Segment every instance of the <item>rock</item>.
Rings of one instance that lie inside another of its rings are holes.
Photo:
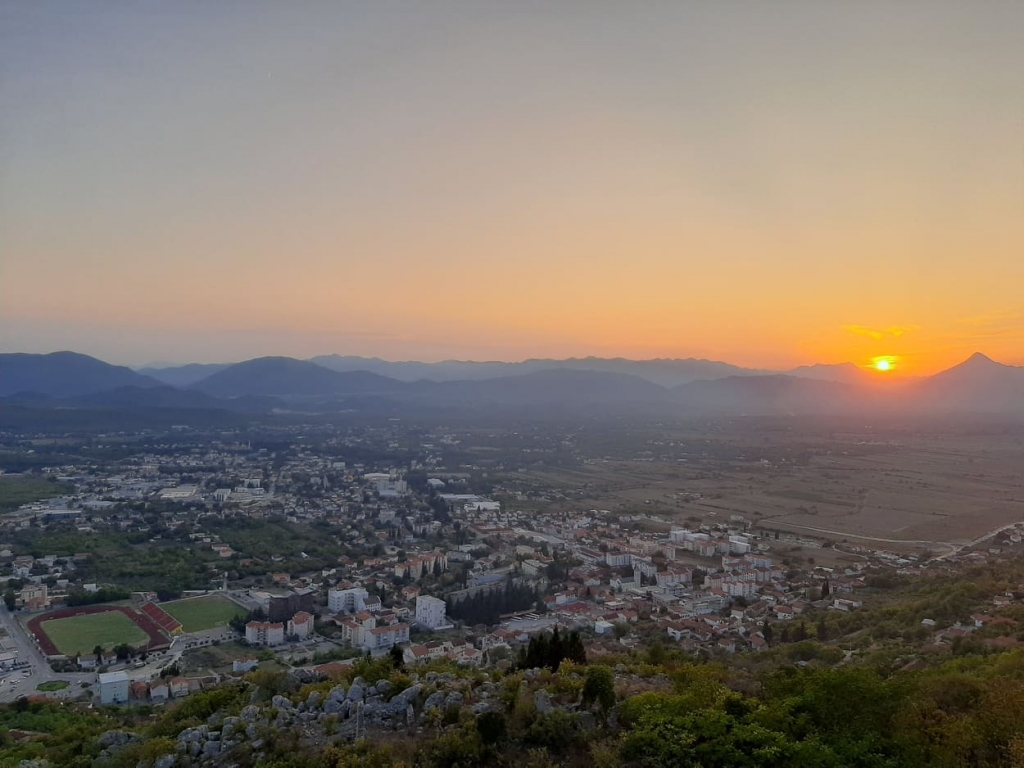
[[[474,715],[479,715],[491,711],[494,705],[491,701],[481,701],[473,706],[471,710]]]
[[[193,757],[198,757],[202,750],[202,744],[199,742],[193,742],[188,745],[188,754]]]
[[[139,739],[136,734],[126,731],[112,730],[104,733],[98,738],[98,744],[102,747],[120,747]]]
[[[211,759],[218,756],[221,750],[221,744],[216,741],[208,741],[204,746],[202,752],[203,758],[207,759]]]
[[[373,696],[365,700],[362,711],[365,716],[374,716],[382,711],[384,702],[380,696]]]
[[[415,720],[415,712],[412,704],[409,704],[406,709],[405,717],[407,725],[412,725]]]
[[[435,682],[438,678],[438,673],[431,671],[426,674],[425,678],[426,682],[431,683]]]
[[[436,691],[427,698],[423,708],[423,712],[429,712],[441,707],[444,703],[445,699],[445,693],[442,691]]]
[[[272,708],[283,710],[291,710],[294,706],[289,699],[281,695],[275,695],[272,697],[271,704]]]
[[[346,690],[343,685],[339,685],[332,688],[328,693],[328,700],[343,701],[346,697]]]
[[[585,731],[593,731],[597,726],[597,718],[590,712],[583,712],[578,715],[578,720],[580,724]]]
[[[376,682],[374,686],[380,694],[385,695],[391,690],[392,686],[390,682],[385,679],[381,679]]]
[[[422,684],[417,683],[405,689],[396,695],[395,698],[400,698],[410,704],[414,703],[418,698],[422,692],[423,688]]]
[[[371,686],[365,690],[365,696],[369,698],[370,697],[378,695],[379,692],[376,686]]]
[[[224,740],[230,739],[232,735],[237,727],[239,722],[239,718],[233,717],[229,717],[224,720],[222,727],[221,735]]]
[[[247,740],[252,741],[257,738],[258,732],[255,725],[248,725],[245,731]]]
[[[366,687],[368,687],[367,681],[364,680],[361,676],[357,676],[352,683],[353,686],[357,685],[361,688],[365,690]]]
[[[364,687],[356,683],[353,684],[349,690],[347,696],[348,700],[353,701],[361,701],[364,696]]]
[[[326,715],[337,715],[341,713],[342,709],[342,705],[340,701],[333,699],[328,699],[324,706],[323,711]]]
[[[545,690],[537,690],[534,695],[534,703],[538,713],[543,714],[549,713],[553,709],[550,696]]]
[[[259,718],[259,708],[254,705],[249,705],[242,709],[240,716],[243,721],[250,723],[257,721]]]
[[[153,763],[153,768],[174,768],[177,756],[169,754],[160,757]]]
[[[323,698],[321,692],[315,690],[311,691],[305,703],[308,710],[312,710],[319,707]]]

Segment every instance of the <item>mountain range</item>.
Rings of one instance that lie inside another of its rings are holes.
[[[593,358],[558,360],[530,360],[519,363],[451,361],[433,364],[332,356],[305,361],[286,357],[264,357],[233,364],[176,366],[135,371],[70,351],[45,355],[0,353],[0,396],[6,404],[23,408],[88,408],[179,409],[243,413],[360,411],[367,413],[442,410],[568,413],[599,410],[612,413],[770,415],[823,415],[897,411],[917,414],[960,413],[1024,416],[1024,367],[1004,365],[978,353],[955,367],[929,377],[883,382],[851,364],[807,366],[782,373],[759,371],[708,360],[632,360]]]

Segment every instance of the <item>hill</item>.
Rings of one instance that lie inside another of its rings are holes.
[[[1024,414],[1024,367],[1012,366],[999,363],[980,353],[976,353],[962,363],[919,382],[915,394],[921,407],[963,412]]]
[[[229,367],[229,363],[215,363],[211,364],[191,363],[186,365],[158,367],[153,366],[137,369],[137,372],[169,385],[177,387],[188,387],[197,382]]]
[[[311,362],[284,357],[263,357],[232,365],[195,383],[193,388],[218,397],[236,397],[246,395],[257,395],[287,397],[323,397],[344,394],[374,394],[405,391],[406,387],[403,383],[366,371],[340,372],[330,370]]]
[[[523,375],[548,370],[571,370],[616,373],[636,376],[666,387],[673,386],[695,380],[720,378],[733,375],[756,375],[764,372],[744,368],[721,362],[698,359],[667,359],[633,360],[622,358],[606,358],[530,359],[520,362],[487,361],[483,362],[449,360],[435,363],[425,363],[413,361],[391,362],[378,358],[329,355],[312,358],[311,362],[336,371],[369,371],[410,383],[422,379],[438,382],[455,381],[475,381]]]
[[[0,354],[0,396],[29,392],[61,397],[71,397],[109,390],[124,386],[145,387],[159,386],[159,382],[123,366],[116,366],[86,355],[65,351],[48,354],[10,353]]]

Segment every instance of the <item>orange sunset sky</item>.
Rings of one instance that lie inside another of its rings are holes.
[[[396,359],[519,359],[544,356],[706,357],[765,369],[893,356],[895,372],[931,373],[981,351],[1002,362],[1024,364],[1024,2],[273,3],[224,1],[215,3],[0,3],[0,351],[78,350],[118,363],[228,361],[261,355],[360,354]]]

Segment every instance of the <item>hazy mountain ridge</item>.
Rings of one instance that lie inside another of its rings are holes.
[[[696,379],[669,388],[634,374],[580,367],[547,368],[482,379],[403,381],[366,370],[335,371],[312,362],[283,357],[264,357],[225,366],[188,387],[171,387],[121,367],[75,354],[0,356],[0,376],[9,395],[17,385],[15,403],[40,408],[169,408],[264,413],[283,408],[321,412],[351,411],[389,413],[464,410],[513,409],[521,413],[592,410],[623,413],[643,412],[682,416],[704,414],[759,415],[813,415],[891,412],[914,414],[958,412],[963,413],[1024,415],[1024,367],[1007,366],[979,354],[939,374],[919,379],[884,379],[849,364],[809,366],[784,374],[760,374],[751,371],[712,379]],[[609,365],[634,369],[637,361],[586,358],[570,361],[577,366]],[[700,361],[639,361],[678,370],[673,364],[727,365]],[[91,375],[70,385],[76,373],[85,370]],[[482,363],[473,365],[515,366],[522,364]],[[96,390],[108,381],[115,385]]]
[[[68,351],[47,354],[9,353],[0,354],[0,396],[26,392],[50,395],[57,397],[70,397],[109,390],[124,386],[149,387],[160,386],[160,382],[126,367],[113,365],[89,356]]]
[[[695,380],[721,378],[732,375],[760,375],[768,372],[740,367],[723,362],[691,358],[685,359],[664,358],[644,360],[593,357],[560,359],[532,358],[519,362],[447,360],[435,363],[426,363],[413,361],[393,362],[380,359],[349,356],[328,355],[311,358],[310,362],[338,371],[366,370],[407,382],[412,382],[424,379],[438,382],[484,380],[558,369],[616,373],[636,376],[665,387],[669,387]]]

